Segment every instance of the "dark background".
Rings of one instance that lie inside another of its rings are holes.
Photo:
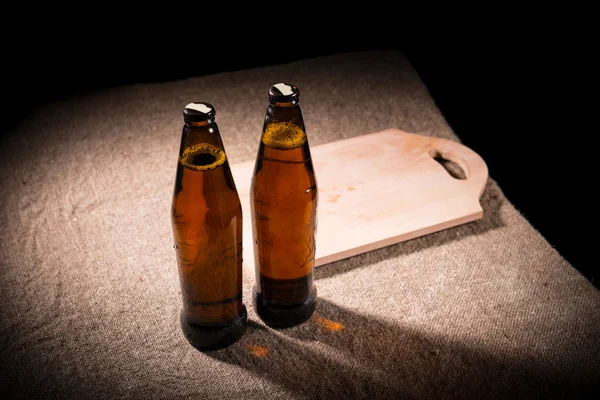
[[[78,19],[50,19],[40,16],[27,20],[27,36],[4,30],[4,98],[2,132],[15,128],[36,107],[57,99],[117,85],[166,81],[219,72],[249,68],[350,51],[396,49],[403,52],[420,75],[450,125],[465,144],[479,153],[488,163],[490,176],[496,179],[508,198],[530,222],[569,262],[598,287],[598,268],[593,256],[597,202],[592,192],[595,175],[593,139],[598,130],[580,122],[590,109],[585,100],[575,89],[587,88],[591,75],[589,69],[590,49],[585,47],[586,32],[581,28],[567,31],[552,23],[539,25],[526,18],[493,24],[485,19],[477,24],[458,22],[432,29],[422,19],[407,27],[403,20],[377,21],[347,21],[343,24],[295,23],[283,28],[266,18],[256,25],[236,25],[229,21],[217,20],[211,24],[199,17],[193,29],[181,30],[182,22],[170,24],[131,24],[130,20],[113,21]]]

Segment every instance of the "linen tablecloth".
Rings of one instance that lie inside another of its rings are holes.
[[[400,52],[383,50],[337,54],[281,64],[164,82],[126,85],[58,100],[35,110],[2,140],[0,154],[0,227],[0,296],[1,304],[0,391],[15,398],[174,399],[457,398],[556,398],[597,393],[600,376],[600,293],[547,242],[510,203],[491,175],[481,200],[485,216],[480,220],[320,267],[315,272],[319,298],[316,314],[306,324],[287,330],[274,330],[263,325],[252,309],[251,296],[254,274],[244,269],[244,301],[249,311],[248,331],[238,343],[217,352],[201,353],[186,342],[179,327],[180,293],[170,219],[170,210],[184,105],[195,100],[213,103],[230,164],[255,159],[270,85],[285,81],[300,87],[302,109],[311,146],[391,128],[459,141],[412,66]]]

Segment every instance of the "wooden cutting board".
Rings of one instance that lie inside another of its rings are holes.
[[[319,266],[482,218],[483,212],[479,200],[488,179],[488,170],[485,162],[479,155],[467,147],[455,141],[407,133],[396,128],[311,147],[311,151],[319,191],[318,222],[316,241],[316,266]],[[230,165],[242,203],[244,234],[244,264],[254,270],[252,227],[249,198],[250,187],[254,166],[254,161]],[[452,161],[463,170],[465,179],[455,178],[436,158]]]

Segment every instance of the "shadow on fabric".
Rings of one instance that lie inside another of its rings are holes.
[[[325,299],[319,299],[317,310],[311,319],[303,325],[284,330],[273,330],[250,320],[247,333],[239,342],[228,348],[206,354],[217,360],[245,368],[268,382],[307,398],[370,398],[384,399],[391,398],[487,398],[562,398],[587,393],[592,387],[582,378],[583,382],[565,382],[539,360],[514,358],[495,354],[468,343],[458,342],[406,326],[397,326],[378,319],[370,318],[339,306]]]

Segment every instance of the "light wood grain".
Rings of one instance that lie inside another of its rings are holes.
[[[483,212],[479,200],[488,178],[488,170],[485,162],[479,155],[467,147],[455,141],[407,133],[397,129],[390,129],[373,133],[312,147],[311,151],[319,190],[318,224],[316,243],[316,266],[319,266],[482,218]],[[231,165],[237,189],[241,199],[244,219],[244,262],[249,269],[254,269],[253,244],[249,197],[254,161]],[[453,178],[444,167],[433,158],[438,155],[457,164],[465,171],[466,179]]]

